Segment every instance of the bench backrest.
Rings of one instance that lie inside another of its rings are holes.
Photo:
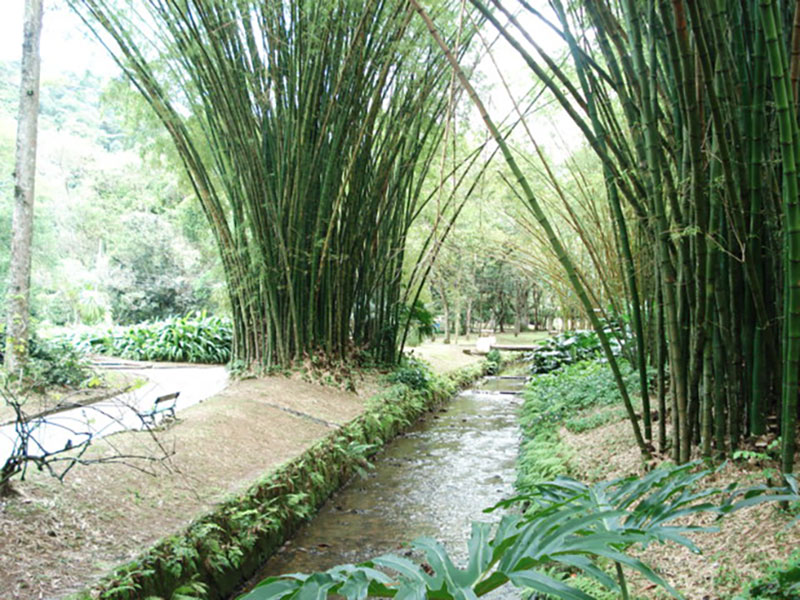
[[[176,392],[168,394],[159,397],[155,399],[154,404],[157,405],[161,403],[172,402],[174,403],[177,399],[180,393],[181,392]]]

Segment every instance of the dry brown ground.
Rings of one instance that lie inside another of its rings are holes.
[[[653,545],[639,555],[645,562],[656,567],[659,573],[671,584],[686,595],[687,600],[711,600],[732,598],[746,587],[747,582],[762,575],[770,563],[786,558],[800,543],[800,523],[786,530],[793,517],[779,511],[775,505],[765,504],[740,511],[718,523],[721,531],[714,533],[697,533],[689,536],[703,553],[699,556],[678,545]],[[644,472],[638,450],[632,442],[629,422],[624,420],[576,435],[562,428],[561,437],[574,451],[572,463],[576,477],[592,481],[626,476]],[[742,462],[729,462],[719,474],[706,482],[710,486],[721,488],[734,481],[745,487],[765,483],[764,469],[770,465]],[[669,598],[667,594],[646,582],[636,581],[636,594],[641,598]],[[714,525],[707,520],[693,522],[694,524]]]
[[[477,334],[472,334],[468,337],[460,336],[457,342],[453,336],[451,344],[443,344],[443,335],[439,334],[435,341],[426,341],[418,346],[408,349],[412,354],[429,362],[436,371],[443,372],[449,372],[480,361],[484,357],[465,354],[464,350],[474,349],[477,338]],[[547,337],[547,332],[535,331],[527,331],[515,336],[511,333],[495,334],[498,343],[510,345],[531,345]]]
[[[226,495],[245,487],[253,480],[300,453],[330,431],[333,426],[349,421],[362,411],[366,398],[376,390],[375,381],[358,381],[360,395],[280,376],[236,382],[221,394],[179,413],[179,420],[158,432],[158,443],[174,453],[162,463],[134,462],[155,476],[121,464],[78,466],[62,484],[42,473],[32,472],[27,480],[14,485],[20,495],[0,500],[0,600],[54,598],[82,589],[111,568],[131,558],[158,539],[173,532],[205,512]],[[107,438],[122,453],[156,456],[160,452],[156,442],[145,432],[118,434]]]

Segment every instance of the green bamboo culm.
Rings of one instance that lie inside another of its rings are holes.
[[[782,448],[780,453],[783,473],[792,473],[796,445],[797,401],[800,382],[800,207],[797,161],[800,156],[798,152],[798,128],[789,69],[778,23],[780,22],[777,6],[773,0],[761,0],[760,5],[760,15],[766,41],[779,129],[782,172],[782,203],[784,223],[784,249],[783,253],[784,275],[784,299],[783,370],[781,428]]]
[[[641,432],[638,419],[625,385],[622,379],[622,375],[606,334],[571,259],[543,210],[527,179],[517,163],[504,136],[497,127],[460,66],[458,60],[442,37],[430,16],[416,0],[409,1],[420,16],[433,38],[446,56],[461,85],[480,114],[487,128],[500,149],[520,188],[527,207],[541,226],[554,253],[565,270],[570,282],[598,336],[603,350],[608,361],[628,415],[636,443],[644,457],[649,457],[650,451]],[[484,15],[491,19],[492,15]]]
[[[588,145],[602,163],[606,195],[614,214],[616,246],[624,255],[624,302],[640,352],[632,357],[641,375],[649,363],[658,367],[659,412],[672,422],[671,440],[662,417],[659,427],[660,450],[671,448],[676,462],[686,462],[698,448],[705,457],[723,456],[736,449],[746,436],[776,435],[775,424],[780,421],[783,471],[790,472],[794,466],[800,369],[800,215],[798,173],[800,154],[797,101],[800,72],[800,37],[792,26],[800,21],[800,4],[776,0],[743,3],[732,0],[603,0],[551,1],[555,20],[550,20],[526,0],[469,0],[472,4],[511,45],[585,137]],[[568,46],[571,68],[565,69],[537,46],[530,18],[556,30]],[[655,340],[646,335],[642,315],[649,315]],[[518,196],[526,196],[524,182],[518,181]],[[671,411],[664,395],[669,387]],[[647,382],[642,380],[643,401]]]
[[[412,21],[408,4],[394,0],[276,0],[69,0],[72,7],[103,42],[167,128],[214,233],[226,274],[234,326],[233,360],[256,370],[321,355],[331,360],[345,359],[355,350],[366,350],[380,362],[393,362],[397,357],[405,237],[417,211],[417,197],[443,129],[438,124],[446,108],[447,62]]]

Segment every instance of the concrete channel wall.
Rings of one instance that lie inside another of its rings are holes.
[[[246,491],[219,504],[215,510],[199,518],[179,533],[162,539],[133,561],[121,566],[90,589],[72,598],[83,600],[102,598],[129,600],[157,597],[169,600],[177,590],[192,595],[192,588],[207,589],[205,597],[214,600],[226,598],[257,572],[260,567],[329,497],[352,477],[356,465],[364,460],[362,450],[367,446],[376,450],[416,421],[422,413],[450,399],[456,392],[486,373],[489,363],[483,362],[438,378],[430,391],[422,393],[403,385],[392,386],[369,401],[366,410],[358,417],[320,440],[299,456],[258,480]]]

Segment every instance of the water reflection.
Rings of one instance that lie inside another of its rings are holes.
[[[356,563],[387,552],[404,553],[412,539],[428,535],[443,542],[455,559],[464,561],[471,520],[496,521],[499,516],[482,514],[483,509],[512,494],[519,435],[515,414],[522,400],[508,392],[521,389],[525,378],[487,378],[476,389],[461,393],[446,407],[427,414],[423,420],[388,446],[376,459],[376,469],[365,479],[356,479],[328,501],[319,514],[271,559],[254,581],[282,573],[320,571],[342,563]]]

